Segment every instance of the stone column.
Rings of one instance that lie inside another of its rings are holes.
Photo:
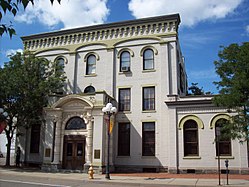
[[[92,155],[93,145],[93,119],[91,115],[87,114],[88,115],[84,116],[84,120],[87,126],[87,130],[86,145],[86,162],[84,168],[86,170],[87,170],[89,166],[92,162],[93,154]]]
[[[59,165],[62,163],[60,163],[61,147],[61,131],[62,121],[60,116],[58,116],[56,123],[55,121],[56,125],[55,128],[57,128],[53,130],[55,130],[55,137],[53,137],[54,139],[54,153],[53,160],[51,160],[53,164]]]

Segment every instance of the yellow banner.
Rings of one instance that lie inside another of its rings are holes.
[[[109,126],[110,124],[109,128],[109,132],[111,135],[114,125],[114,118],[111,117],[110,119],[110,123]]]

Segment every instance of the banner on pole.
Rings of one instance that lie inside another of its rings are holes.
[[[3,122],[0,122],[0,135],[3,131],[7,126],[6,122],[5,121],[1,121]]]

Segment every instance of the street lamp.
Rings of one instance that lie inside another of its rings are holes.
[[[216,128],[216,139],[217,137],[216,144],[217,148],[218,162],[218,171],[219,181],[219,185],[221,185],[220,182],[220,149],[219,144],[221,132],[220,133],[221,129],[218,125]]]
[[[106,173],[105,178],[109,180],[110,180],[109,164],[109,160],[110,148],[110,121],[111,116],[115,114],[117,112],[117,108],[112,105],[111,103],[107,103],[105,107],[102,108],[102,112],[109,118],[107,118],[108,122],[107,135],[108,135],[107,150],[107,158]]]

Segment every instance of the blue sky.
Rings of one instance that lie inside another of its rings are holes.
[[[96,24],[107,23],[141,18],[175,13],[179,13],[181,17],[181,23],[179,31],[179,38],[183,55],[184,55],[188,78],[189,85],[196,83],[206,91],[217,93],[217,90],[213,82],[219,80],[216,74],[213,62],[218,59],[218,52],[221,46],[227,46],[232,43],[237,43],[248,42],[249,38],[249,0],[155,0],[62,0],[61,6],[56,3],[51,7],[49,0],[35,0],[35,7],[29,6],[26,11],[20,10],[15,18],[8,14],[2,19],[2,23],[12,23],[17,31],[17,35],[10,40],[8,36],[4,34],[0,39],[0,65],[8,61],[7,54],[11,54],[17,50],[21,51],[23,47],[20,37],[39,33]]]

